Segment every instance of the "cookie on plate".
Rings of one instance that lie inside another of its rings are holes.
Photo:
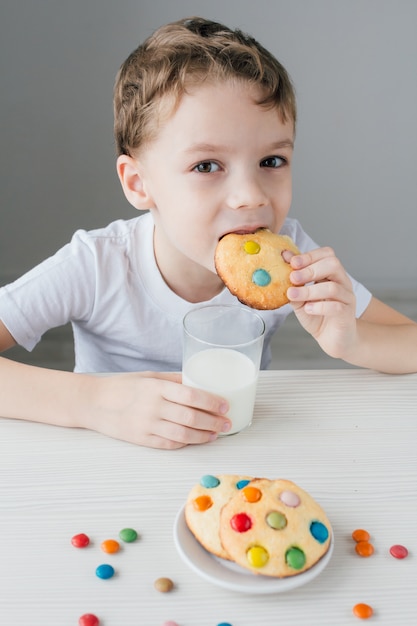
[[[298,255],[299,250],[290,237],[273,233],[267,229],[259,229],[254,233],[242,234],[230,233],[221,238],[217,245],[215,253],[215,264],[216,272],[230,291],[234,295],[243,303],[253,308],[266,310],[279,308],[288,302],[286,294],[287,290],[291,285],[289,278],[292,269],[289,264],[283,259],[282,254],[286,249]]]
[[[235,494],[222,508],[220,516],[220,534],[221,544],[231,560],[254,573],[281,578],[297,575],[311,568],[325,555],[329,548],[331,537],[331,528],[328,518],[318,503],[305,491],[290,481],[281,479],[271,480],[262,478],[254,480]]]
[[[201,478],[199,483],[194,486],[189,493],[185,507],[185,519],[188,527],[199,542],[204,548],[215,555],[225,559],[230,559],[220,540],[220,512],[223,507],[234,495],[251,481],[251,477],[236,475],[206,475]]]

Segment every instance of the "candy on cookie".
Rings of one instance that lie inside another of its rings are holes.
[[[221,238],[217,245],[215,253],[215,266],[217,273],[231,292],[243,303],[253,308],[266,310],[279,308],[288,302],[286,294],[287,290],[291,285],[289,278],[292,268],[283,258],[282,254],[286,249],[298,255],[299,250],[290,237],[283,235],[277,235],[266,229],[259,229],[255,232],[244,234],[230,233]]]
[[[248,485],[252,477],[247,476],[231,475],[221,475],[215,476],[208,474],[203,476],[198,483],[191,490],[188,496],[185,508],[185,517],[187,525],[198,541],[210,552],[224,559],[230,558],[220,542],[220,512],[223,506],[241,489]]]
[[[326,553],[329,547],[331,538],[331,527],[326,515],[318,503],[306,492],[289,480],[254,479],[249,485],[238,492],[222,508],[220,516],[220,539],[231,560],[254,573],[281,578],[293,576],[306,571],[318,562]]]

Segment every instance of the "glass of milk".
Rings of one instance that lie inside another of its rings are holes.
[[[264,320],[255,312],[237,305],[211,305],[193,308],[185,317],[183,323],[183,359],[182,380],[183,384],[212,392],[228,400],[230,409],[227,415],[233,424],[227,435],[235,434],[248,427],[252,421],[258,376],[261,360],[265,328]]]

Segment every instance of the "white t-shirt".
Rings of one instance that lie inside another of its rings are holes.
[[[118,220],[101,229],[90,231],[79,230],[74,235],[70,243],[14,282],[0,289],[0,318],[19,345],[31,351],[47,330],[71,322],[74,336],[75,372],[162,371],[180,371],[182,356],[182,319],[189,310],[202,304],[191,304],[172,292],[163,279],[156,264],[153,248],[153,220],[151,214],[147,213],[130,220]],[[264,352],[261,367],[266,368],[270,361],[270,338],[292,310],[289,304],[277,310],[257,312],[264,318],[266,326]],[[304,232],[297,220],[287,218],[281,232],[293,238],[301,252],[318,247]],[[356,300],[356,316],[360,316],[369,304],[372,295],[359,283],[352,279]],[[225,287],[222,292],[209,301],[210,304],[240,303]]]

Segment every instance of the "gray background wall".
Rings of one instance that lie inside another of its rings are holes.
[[[77,228],[99,227],[118,217],[130,217],[136,214],[124,198],[116,176],[112,124],[112,87],[118,66],[136,45],[162,23],[197,13],[249,32],[274,52],[291,73],[298,93],[299,113],[294,170],[294,196],[292,212],[319,243],[332,245],[351,273],[377,291],[403,289],[417,299],[417,260],[415,236],[417,229],[417,8],[416,0],[218,0],[151,0],[35,0],[2,0],[0,11],[0,44],[1,74],[0,101],[1,146],[0,189],[0,282],[14,278],[65,243]]]

